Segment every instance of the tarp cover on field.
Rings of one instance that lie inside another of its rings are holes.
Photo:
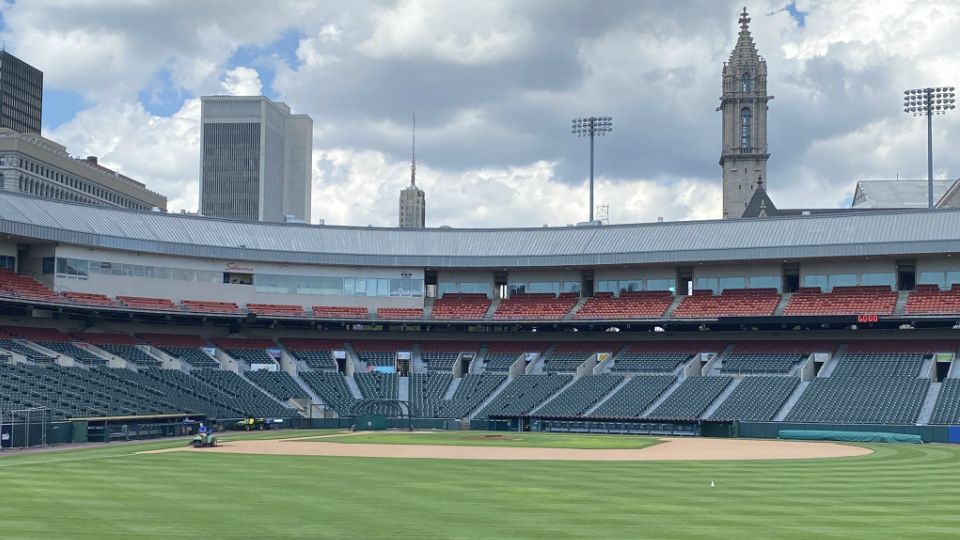
[[[899,433],[822,430],[779,430],[779,438],[783,439],[804,440],[823,440],[853,442],[876,442],[899,443],[921,444],[922,440],[919,435]]]

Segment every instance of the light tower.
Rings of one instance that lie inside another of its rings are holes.
[[[590,173],[589,196],[589,221],[594,221],[594,137],[603,135],[612,131],[612,117],[592,117],[578,118],[572,120],[572,133],[580,137],[589,137],[590,141]]]
[[[933,195],[932,116],[944,114],[955,108],[955,98],[954,87],[932,87],[904,90],[904,112],[916,116],[927,116],[927,121],[928,201],[928,208],[932,209],[934,204]]]

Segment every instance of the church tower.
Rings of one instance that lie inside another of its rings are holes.
[[[723,172],[723,218],[740,218],[752,196],[759,178],[767,179],[766,166],[769,155],[767,144],[767,102],[774,97],[767,95],[767,63],[759,56],[749,30],[750,19],[745,7],[739,18],[740,30],[738,40],[731,54],[729,61],[724,64],[723,71],[721,104],[717,110],[722,112],[722,154],[719,162]]]

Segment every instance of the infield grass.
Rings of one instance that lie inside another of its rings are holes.
[[[317,438],[316,441],[355,444],[391,444],[414,445],[469,446],[562,448],[581,449],[637,449],[649,447],[661,442],[653,437],[564,434],[560,433],[533,433],[465,431],[409,432],[398,432],[364,432],[341,436]]]
[[[196,452],[140,454],[136,451],[186,444],[182,440],[0,457],[0,538],[186,539],[375,538],[701,538],[712,537],[735,538],[954,538],[960,528],[960,447],[943,445],[869,445],[876,452],[864,457],[787,461],[723,462],[517,462],[276,456]]]

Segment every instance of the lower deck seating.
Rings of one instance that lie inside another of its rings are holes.
[[[834,375],[830,377],[813,379],[785,419],[789,422],[891,424],[915,424],[929,386],[929,379],[867,376],[857,377],[838,377]]]
[[[599,401],[623,380],[621,375],[602,374],[600,375],[586,375],[577,380],[574,384],[568,387],[534,413],[538,416],[580,416]]]
[[[749,421],[772,421],[799,383],[799,378],[795,377],[761,376],[753,376],[744,378],[714,413],[710,417],[711,419]]]
[[[265,370],[248,371],[245,376],[256,385],[281,401],[293,398],[298,399],[308,398],[307,394],[297,383],[290,374],[281,371],[273,372]]]
[[[618,417],[625,418],[630,417],[634,418],[638,417],[651,405],[674,383],[675,379],[672,375],[639,375],[634,377],[589,415],[593,417]]]
[[[960,378],[951,378],[943,380],[929,423],[943,425],[960,425]]]
[[[676,368],[690,359],[690,354],[683,352],[637,352],[627,351],[616,356],[611,371],[618,373],[672,373]]]
[[[40,364],[49,364],[55,362],[55,358],[11,339],[5,338],[0,338],[0,349],[19,354],[27,358],[29,361]]]
[[[291,410],[278,404],[239,375],[231,371],[208,369],[199,369],[191,371],[188,377],[192,377],[221,392],[227,396],[227,405],[238,412],[237,417],[257,416],[274,417],[293,416]],[[160,370],[160,373],[175,372],[175,370]],[[207,390],[201,386],[197,390],[201,392]]]
[[[160,347],[160,349],[169,355],[190,365],[197,368],[216,368],[220,367],[219,362],[214,358],[202,350],[197,348],[190,347],[168,346],[166,347]]]
[[[212,377],[218,380],[231,377],[239,380],[242,385],[232,386],[225,384],[212,385],[205,380],[204,370],[197,370],[193,375],[181,371],[155,368],[144,368],[139,372],[127,369],[102,367],[87,368],[17,364],[0,364],[0,408],[5,410],[29,407],[46,407],[52,419],[98,416],[119,416],[184,413],[191,414],[205,414],[210,418],[237,418],[249,415],[261,417],[285,417],[291,415],[291,411],[277,404],[231,372],[217,371]]]
[[[442,351],[426,351],[422,353],[422,359],[429,371],[434,372],[452,372],[454,365],[461,354],[456,352]]]
[[[276,362],[273,356],[267,353],[265,349],[243,348],[231,348],[224,351],[233,358],[242,360],[249,364],[275,364]]]
[[[647,415],[648,418],[669,419],[698,419],[732,381],[732,377],[724,376],[697,377],[686,378],[663,402]]]
[[[143,367],[160,366],[161,362],[156,358],[143,351],[135,345],[125,344],[101,344],[97,347],[127,361]]]
[[[521,353],[515,352],[507,352],[493,353],[487,352],[484,357],[484,371],[494,373],[504,373],[508,372],[510,368],[517,360]]]
[[[922,353],[905,353],[901,352],[879,353],[867,353],[847,352],[839,358],[831,376],[848,378],[859,377],[900,377],[913,378],[918,377],[926,355]]]
[[[482,410],[476,415],[481,418],[493,415],[524,415],[530,411],[572,380],[572,376],[560,374],[552,374],[548,375],[520,375],[514,379]]]
[[[802,355],[798,353],[786,352],[735,352],[723,359],[720,372],[726,374],[788,374],[802,359]]]
[[[93,366],[107,365],[107,360],[88,351],[72,343],[62,342],[38,341],[37,344],[48,349],[70,357],[82,364]]]
[[[396,400],[398,395],[398,377],[394,374],[374,372],[367,373],[358,373],[353,376],[364,399],[370,399]]]
[[[467,374],[462,378],[460,383],[449,402],[442,402],[437,413],[437,417],[461,419],[466,417],[476,410],[490,395],[506,381],[506,375],[498,374]]]
[[[425,374],[411,374],[409,380],[409,399],[412,416],[431,418],[437,417],[442,406],[443,398],[453,378],[452,374],[442,373],[429,373]]]
[[[353,408],[358,400],[350,391],[342,374],[336,372],[306,371],[298,374],[313,392],[329,407],[342,416],[348,416],[354,413]]]
[[[593,353],[585,352],[559,352],[555,351],[545,355],[543,366],[545,372],[552,373],[573,373],[586,361],[591,357]]]

